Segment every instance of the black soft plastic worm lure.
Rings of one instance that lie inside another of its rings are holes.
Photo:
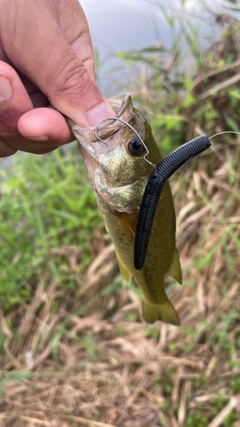
[[[209,138],[205,135],[194,138],[193,140],[190,140],[173,151],[168,155],[156,166],[149,179],[144,192],[139,212],[136,229],[134,249],[134,267],[139,270],[143,267],[147,251],[151,230],[156,210],[164,183],[179,169],[192,158],[209,148],[211,144]]]

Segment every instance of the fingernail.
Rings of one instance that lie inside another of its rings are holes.
[[[10,81],[6,77],[2,76],[0,76],[0,102],[6,101],[10,99],[12,96],[12,87]]]
[[[44,142],[45,142],[49,140],[49,137],[47,136],[35,136],[37,137],[33,136],[35,137],[28,138],[35,141]]]
[[[98,105],[91,110],[87,112],[86,117],[90,125],[93,126],[99,123],[99,121],[109,117],[115,116],[115,114],[110,106],[105,103],[102,103]]]

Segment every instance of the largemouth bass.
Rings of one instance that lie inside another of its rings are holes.
[[[180,324],[178,315],[165,293],[164,284],[164,277],[167,273],[181,284],[182,279],[181,268],[175,242],[175,233],[176,221],[172,195],[169,183],[165,183],[163,188],[154,219],[145,262],[141,271],[134,268],[134,244],[135,232],[139,209],[144,191],[149,177],[154,169],[151,163],[156,164],[163,158],[152,134],[150,126],[143,116],[133,105],[131,95],[127,94],[107,101],[115,111],[117,117],[130,124],[144,141],[145,148],[133,130],[120,121],[105,121],[96,128],[83,129],[70,120],[68,122],[72,132],[79,143],[79,149],[83,157],[99,208],[107,230],[113,240],[120,269],[126,280],[130,282],[133,277],[142,291],[142,309],[144,321],[151,323],[159,320],[176,325]],[[146,146],[149,152],[145,160]]]

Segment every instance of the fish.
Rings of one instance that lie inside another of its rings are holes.
[[[78,142],[80,152],[83,158],[102,218],[115,247],[116,255],[121,273],[129,284],[133,277],[142,292],[142,317],[148,323],[153,323],[158,320],[175,325],[180,325],[179,316],[167,295],[165,289],[164,281],[167,274],[181,284],[182,276],[180,261],[176,245],[176,219],[172,193],[168,180],[164,184],[153,221],[146,257],[143,267],[139,270],[134,267],[134,243],[138,216],[142,198],[149,178],[154,170],[154,165],[162,161],[162,156],[159,148],[153,136],[149,123],[138,109],[134,107],[131,95],[127,93],[107,100],[117,116],[115,120],[108,119],[101,122],[95,127],[87,128],[82,128],[71,120],[67,119],[71,131]]]

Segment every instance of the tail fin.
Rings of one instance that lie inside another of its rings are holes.
[[[173,306],[169,300],[165,300],[167,301],[161,304],[152,304],[145,301],[142,301],[142,308],[143,316],[144,320],[148,323],[153,323],[158,320],[175,325],[180,325],[180,321],[178,315]]]

